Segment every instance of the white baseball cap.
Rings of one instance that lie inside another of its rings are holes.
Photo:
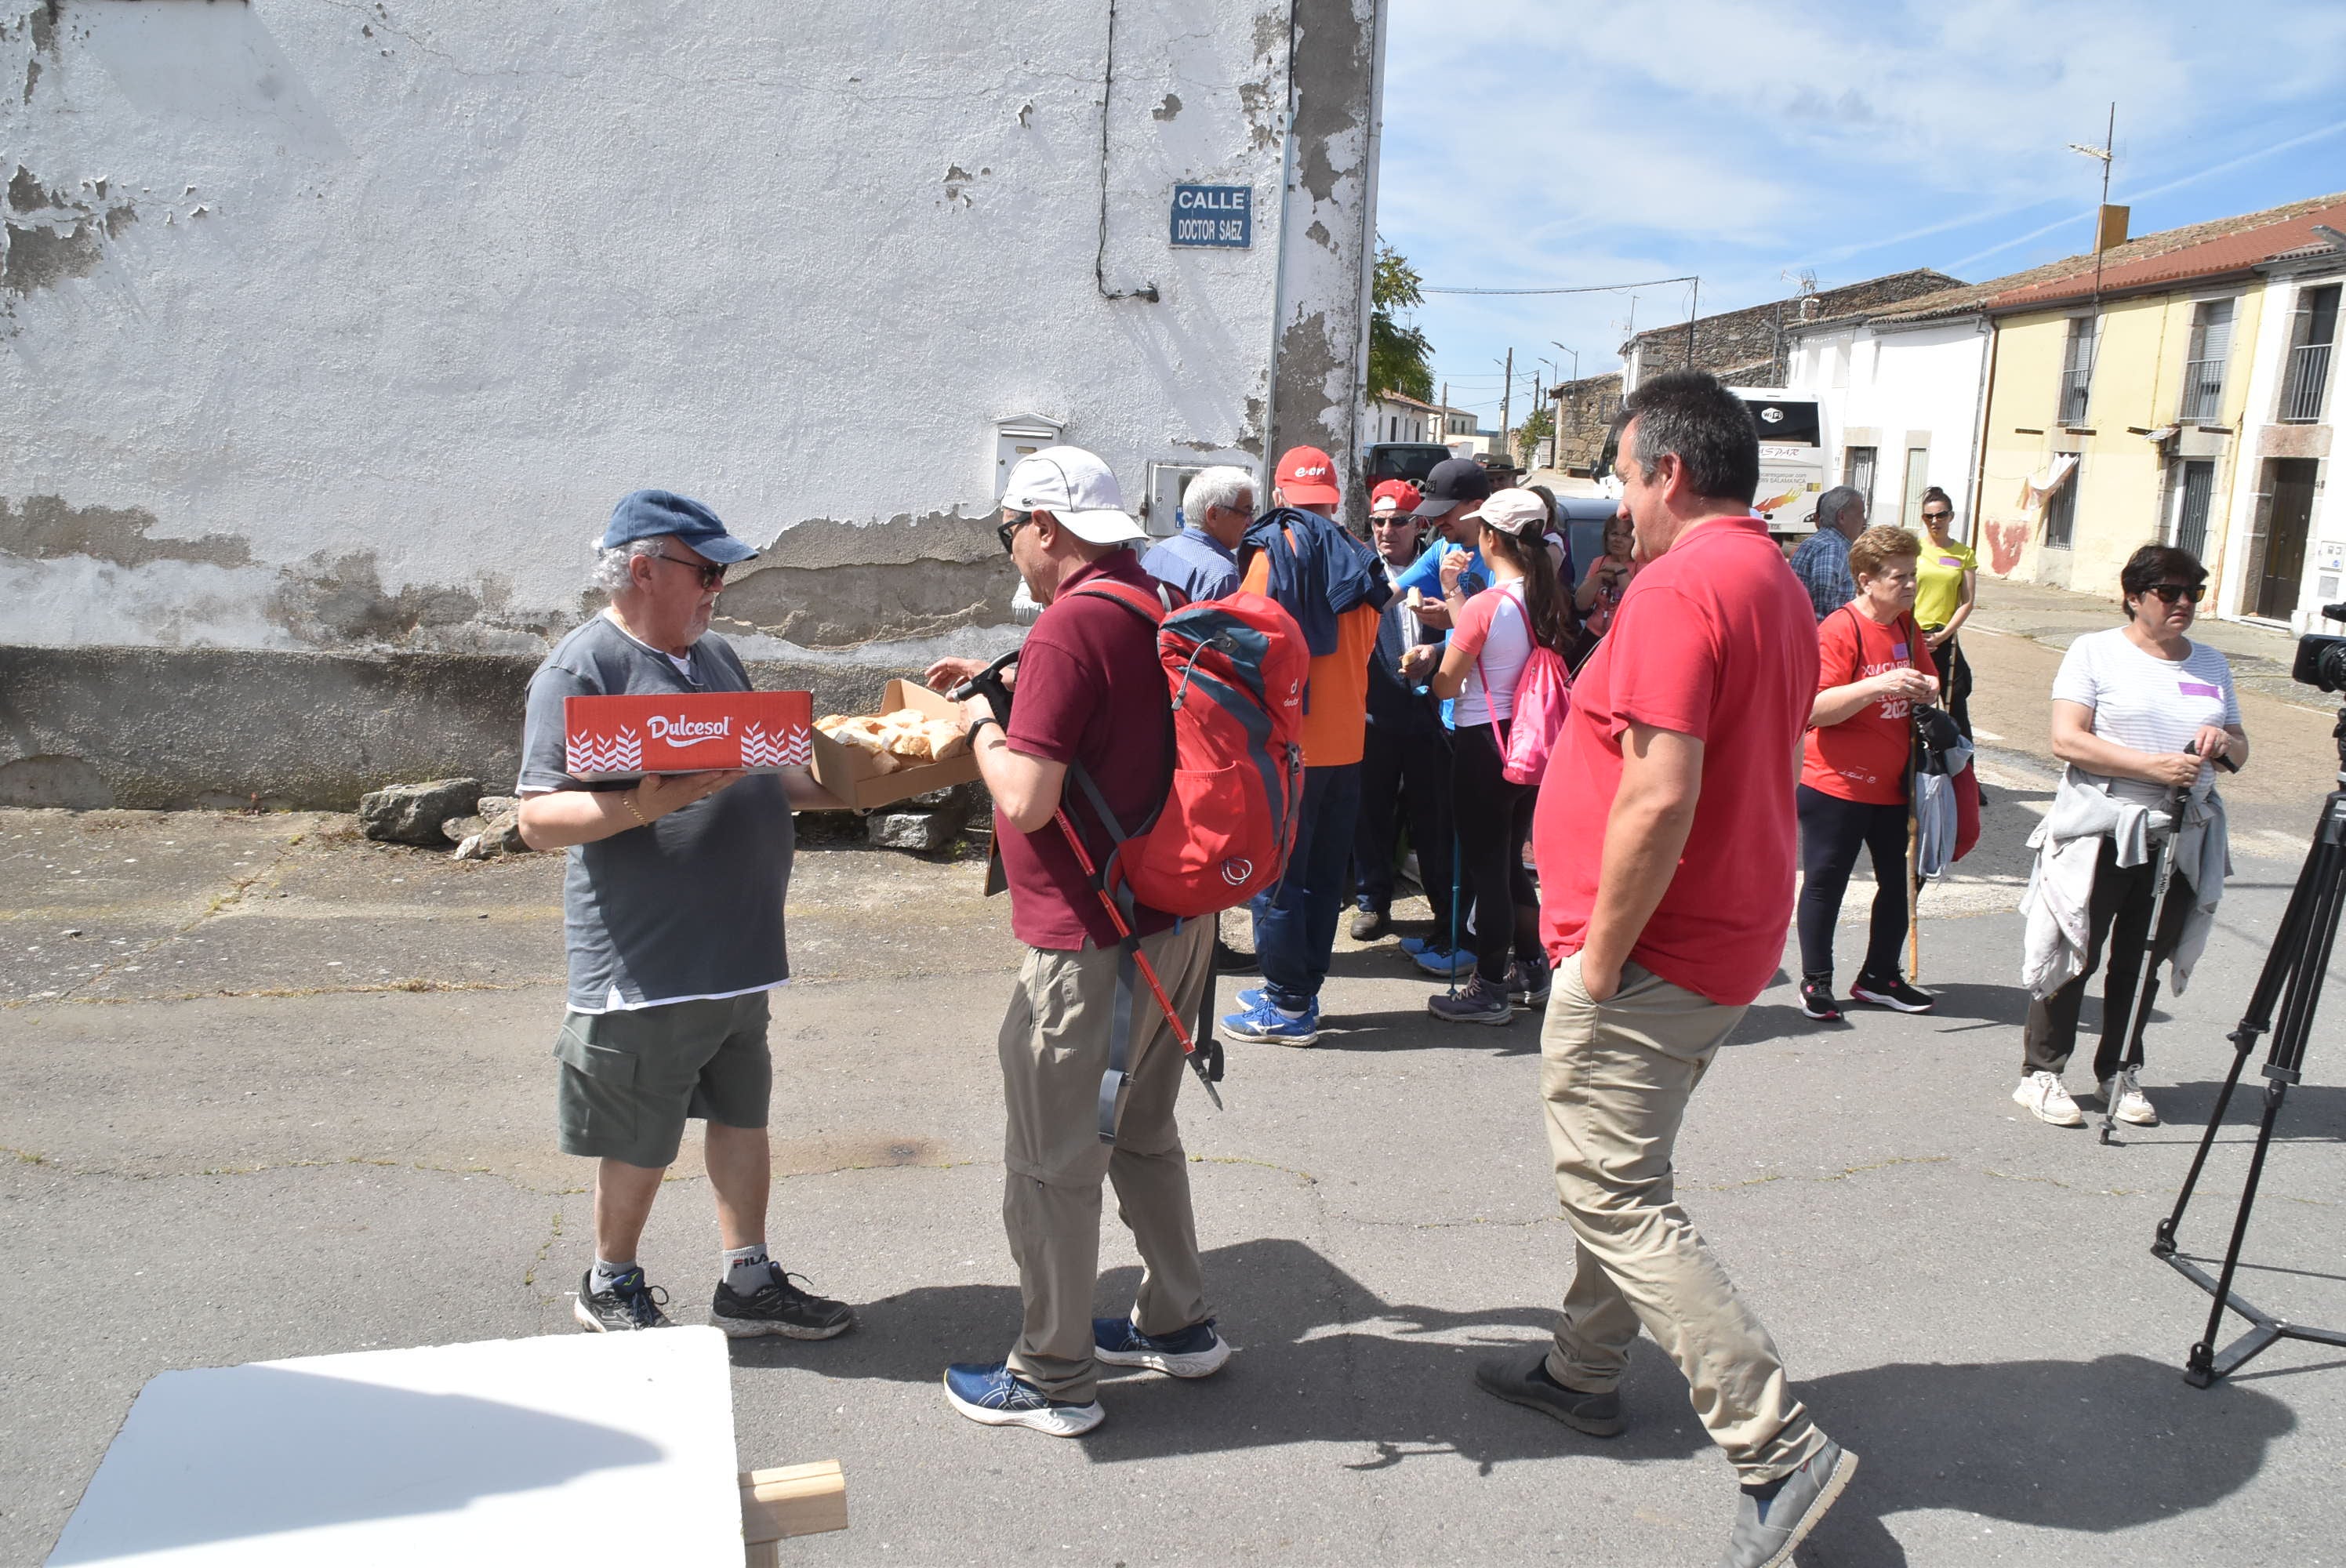
[[[1125,509],[1118,483],[1105,463],[1089,452],[1067,444],[1042,449],[1020,460],[1012,469],[999,504],[1016,512],[1046,511],[1079,538],[1095,545],[1118,545],[1148,537],[1146,531]]]
[[[1547,526],[1549,515],[1546,504],[1540,496],[1527,490],[1509,488],[1496,491],[1466,514],[1465,520],[1477,520],[1493,528],[1519,537],[1535,537]]]

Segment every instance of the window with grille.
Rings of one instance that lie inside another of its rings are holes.
[[[2318,423],[2323,415],[2341,301],[2341,285],[2333,284],[2299,290],[2279,417],[2281,423]]]
[[[2178,420],[2207,424],[2220,420],[2225,372],[2236,304],[2229,299],[2202,301],[2196,307],[2191,326]]]
[[[2205,556],[2216,465],[2211,460],[2191,460],[2181,463],[2179,479],[2175,488],[2175,516],[2170,543],[2200,557]]]
[[[2046,500],[2045,517],[2045,545],[2046,548],[2067,549],[2072,545],[2076,500],[2082,475],[2074,470],[2066,481]]]
[[[2098,337],[2099,319],[2088,316],[2071,319],[2065,351],[2059,399],[2059,423],[2065,426],[2082,426],[2086,422],[2089,406],[2091,380]]]

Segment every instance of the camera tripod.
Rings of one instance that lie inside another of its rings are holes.
[[[2313,1328],[2280,1319],[2236,1295],[2232,1286],[2277,1121],[2290,1087],[2300,1082],[2307,1040],[2337,935],[2346,883],[2346,708],[2341,708],[2334,734],[2340,745],[2340,787],[2326,797],[2315,835],[2242,1020],[2229,1036],[2236,1054],[2171,1215],[2159,1223],[2151,1251],[2213,1298],[2206,1329],[2188,1354],[2184,1378],[2195,1387],[2208,1388],[2283,1338],[2346,1348],[2346,1331]],[[2220,1270],[2215,1277],[2177,1250],[2177,1233],[2250,1054],[2269,1030],[2272,1038],[2260,1071],[2267,1081],[2255,1143]],[[2214,1348],[2228,1308],[2249,1321],[2249,1331],[2219,1351]]]

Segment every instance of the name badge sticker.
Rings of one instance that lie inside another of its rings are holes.
[[[2222,696],[2221,688],[2210,684],[2184,680],[2179,682],[2180,695],[2187,697],[2200,697],[2214,699],[2220,699]]]
[[[1938,559],[1940,565],[1948,567],[1962,568],[1964,564],[1960,558],[1950,555],[1942,555]]]
[[[1892,650],[1893,658],[1899,660],[1907,660],[1910,657],[1910,645],[1903,641],[1893,644]]]

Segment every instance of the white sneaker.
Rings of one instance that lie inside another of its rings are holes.
[[[2106,1103],[2114,1105],[2116,1120],[2133,1125],[2147,1127],[2158,1125],[2159,1120],[2156,1109],[2139,1087],[2134,1068],[2122,1068],[2119,1073],[2101,1086]]]
[[[2085,1117],[2057,1076],[2051,1072],[2040,1070],[2025,1077],[2014,1092],[2012,1098],[2040,1120],[2054,1125],[2074,1127],[2085,1125]]]

